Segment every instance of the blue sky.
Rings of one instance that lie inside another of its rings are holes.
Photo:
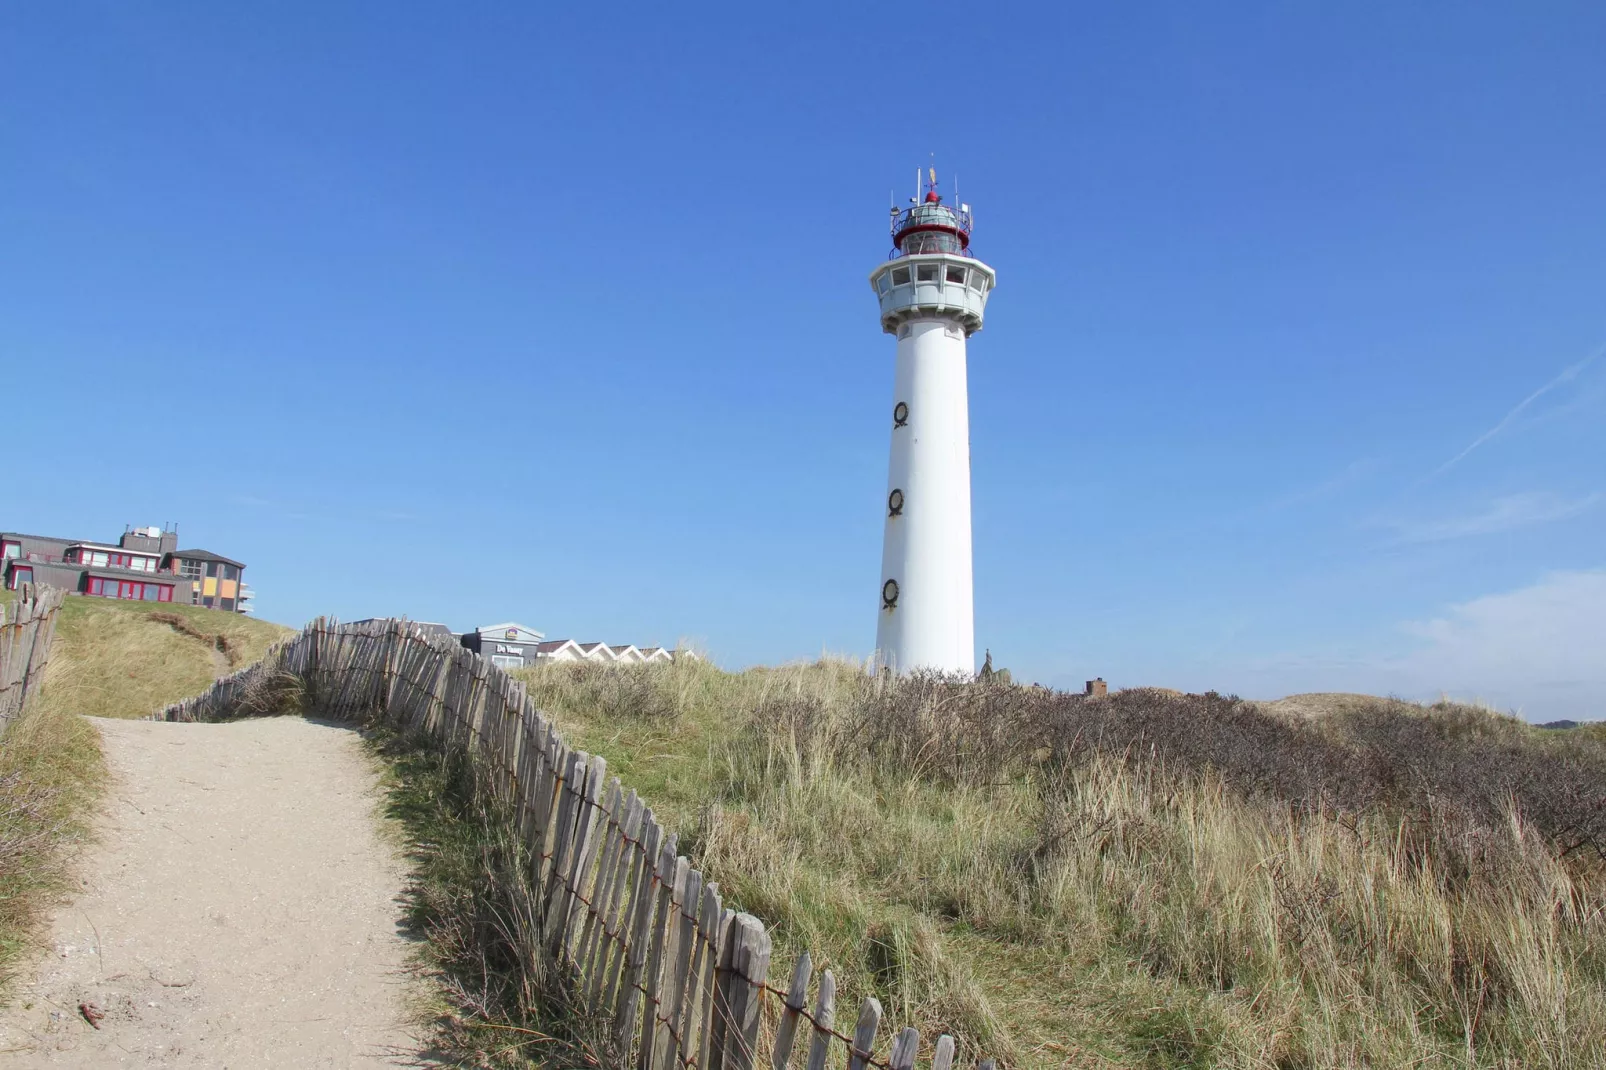
[[[727,666],[868,651],[873,642],[894,343],[879,332],[867,275],[885,254],[888,190],[903,200],[930,154],[977,210],[976,250],[1000,272],[985,330],[970,343],[978,642],[1023,678],[1076,687],[1086,677],[1269,697],[1309,689],[1477,697],[1542,718],[1606,712],[1606,9],[1597,4],[792,6],[274,5],[13,5],[0,28],[0,342],[10,480],[0,527],[91,538],[176,520],[186,541],[244,559],[264,618],[406,614],[463,628],[510,619],[579,640],[701,643]]]

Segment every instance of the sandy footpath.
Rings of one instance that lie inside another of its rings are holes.
[[[419,1045],[405,1023],[410,984],[407,938],[398,930],[406,871],[382,831],[374,772],[352,730],[292,717],[213,725],[97,720],[113,778],[106,791],[102,839],[79,862],[84,891],[54,913],[49,953],[19,978],[8,1007],[0,1012],[0,1068],[41,1067],[316,1068],[418,1065]],[[94,1028],[80,1012],[86,1003],[105,1015]]]

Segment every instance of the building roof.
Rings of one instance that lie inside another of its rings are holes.
[[[606,650],[611,654],[613,650],[604,643],[600,642],[585,643],[578,644],[580,649],[585,653],[589,654],[600,648]]]
[[[161,550],[145,550],[123,547],[118,545],[79,541],[69,543],[68,548],[79,548],[114,553],[152,557],[162,557]]]
[[[571,639],[562,639],[560,640],[545,641],[537,644],[537,652],[543,654],[547,654],[555,652],[562,649],[567,646],[574,646],[578,649],[580,646]]]
[[[492,625],[480,625],[475,630],[475,634],[485,636],[500,632],[504,633],[510,630],[516,630],[522,633],[534,636],[537,640],[544,639],[544,633],[517,623],[510,621]]]
[[[27,569],[34,573],[35,582],[42,583],[47,582],[40,577],[49,574],[53,574],[64,580],[74,582],[85,571],[84,567],[76,564],[44,561],[36,561],[23,558],[5,559],[6,570]]]
[[[167,552],[172,556],[179,558],[200,561],[213,561],[236,566],[242,569],[247,566],[243,563],[208,551],[197,549],[190,550],[176,550]]]
[[[74,545],[79,542],[74,539],[51,536],[41,536],[9,531],[0,531],[0,538],[15,539],[26,539],[47,542],[54,542],[66,545]]]

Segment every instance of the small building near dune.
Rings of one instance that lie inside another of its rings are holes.
[[[669,649],[660,647],[637,647],[632,644],[610,644],[602,642],[579,643],[571,639],[546,640],[537,647],[537,659],[538,663],[575,662],[586,662],[610,664],[653,664],[673,662],[678,655]]]
[[[673,662],[677,656],[675,652],[663,647],[637,647],[632,644],[610,644],[602,642],[579,642],[567,638],[547,640],[542,633],[514,621],[482,626],[459,637],[461,644],[505,669],[517,669],[536,665],[568,662],[602,664],[652,664]]]
[[[460,641],[464,647],[492,661],[496,665],[505,669],[516,669],[535,664],[540,658],[539,649],[545,638],[544,634],[514,622],[477,627],[474,631],[463,634]]]
[[[578,643],[571,639],[545,641],[539,645],[537,651],[537,659],[542,662],[553,662],[576,661],[584,660],[584,655]]]

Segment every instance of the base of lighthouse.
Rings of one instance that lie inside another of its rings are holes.
[[[887,506],[882,565],[882,604],[877,631],[878,662],[898,672],[925,670],[974,673],[974,651],[971,506],[965,329],[954,317],[938,315],[908,319],[898,326]]]

